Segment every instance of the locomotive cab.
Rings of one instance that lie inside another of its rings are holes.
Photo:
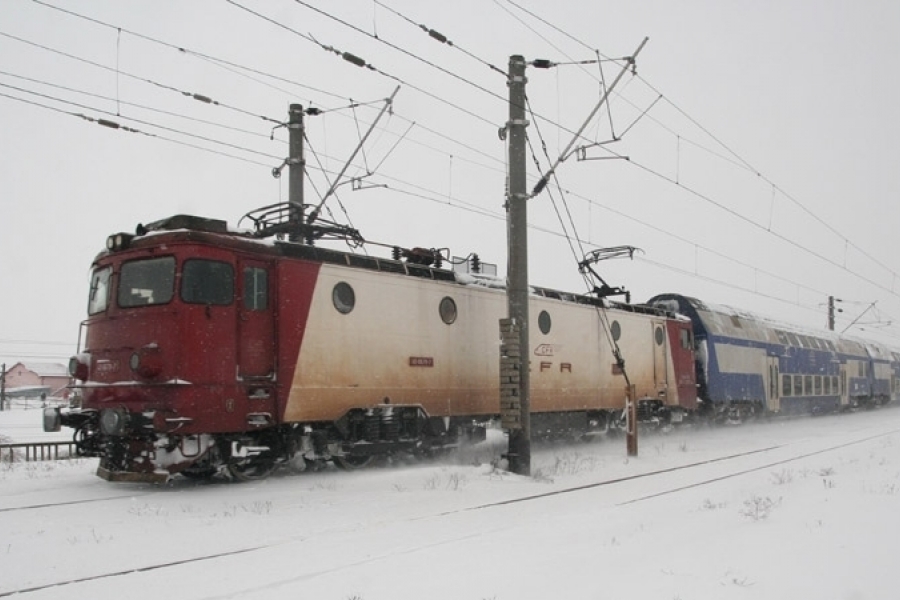
[[[190,466],[215,447],[213,433],[264,429],[277,423],[274,313],[270,285],[273,261],[210,238],[226,231],[225,222],[177,216],[141,229],[145,235],[116,234],[108,239],[107,250],[96,258],[92,272],[83,350],[70,360],[70,371],[83,398],[81,409],[47,415],[44,428],[75,427],[79,453],[102,456],[101,475],[117,479],[117,473],[139,473],[150,478],[163,478]]]

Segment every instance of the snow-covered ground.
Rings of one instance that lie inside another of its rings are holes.
[[[498,472],[489,465],[497,447],[473,448],[450,461],[386,466],[360,472],[281,473],[262,483],[237,484],[175,480],[164,486],[108,483],[94,476],[96,460],[0,464],[0,597],[33,598],[307,598],[345,600],[448,599],[647,598],[667,600],[726,599],[894,599],[899,596],[893,570],[900,559],[900,409],[892,408],[850,414],[717,429],[702,428],[642,436],[639,458],[626,459],[621,437],[590,444],[542,445],[535,449],[532,479]],[[40,437],[40,410],[0,412],[0,434],[15,439]]]

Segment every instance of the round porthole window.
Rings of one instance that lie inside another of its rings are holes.
[[[345,282],[339,282],[333,287],[332,298],[334,306],[340,313],[347,314],[351,312],[355,305],[355,293],[352,287]]]
[[[610,332],[614,341],[618,341],[621,336],[621,327],[618,321],[612,321],[610,328]]]
[[[457,318],[457,307],[454,300],[449,297],[444,297],[441,301],[439,307],[439,313],[441,318],[444,323],[449,325],[455,322]]]
[[[662,345],[664,340],[664,333],[662,327],[656,327],[655,332],[655,340],[657,345]]]
[[[550,315],[547,311],[541,311],[538,318],[538,323],[540,331],[544,334],[548,334],[551,328],[552,323]]]

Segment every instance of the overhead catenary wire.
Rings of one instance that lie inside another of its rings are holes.
[[[151,42],[187,55],[195,56],[215,65],[224,65],[231,72],[240,76],[247,76],[243,72],[252,73],[284,83],[313,91],[338,99],[346,100],[347,96],[339,94],[270,73],[260,69],[240,64],[215,56],[169,42],[137,31],[113,24],[67,9],[52,5],[42,0],[32,0],[34,3],[95,24]],[[416,122],[416,127],[493,161],[500,163],[502,160],[420,122]],[[411,120],[407,119],[395,109],[394,116],[411,124]],[[379,102],[375,101],[368,103],[355,103],[351,102],[350,106],[362,106]],[[268,84],[255,78],[250,78],[261,85],[272,87]],[[291,93],[281,88],[273,87],[278,91],[290,96]],[[334,108],[322,108],[321,113],[340,109]]]
[[[629,157],[628,163],[662,180],[675,185],[697,198],[722,210],[741,221],[774,237],[797,249],[802,251],[859,279],[895,297],[900,298],[900,294],[888,287],[847,267],[828,257],[805,246],[796,240],[783,234],[773,231],[757,222],[716,200],[712,197],[682,183]],[[621,158],[625,158],[606,147],[606,151]]]
[[[145,120],[129,117],[129,121],[156,128],[170,133],[174,133],[249,153],[277,160],[276,156],[253,149],[219,140],[154,123]],[[2,87],[37,96],[42,98],[64,103],[80,108],[112,116],[117,116],[113,112],[54,97],[49,95],[6,84],[0,83],[0,87]],[[100,123],[108,127],[119,128],[137,133],[145,133],[145,135],[153,135],[111,122],[99,118]]]
[[[790,194],[765,175],[697,120],[683,109],[670,98],[661,92],[641,75],[636,75],[640,80],[701,131],[733,157],[739,164],[771,186],[813,219],[850,246],[854,248],[871,261],[895,277],[900,276],[892,269],[870,253],[855,243],[796,198]],[[532,11],[513,0],[504,0],[508,3],[585,48],[591,49],[591,46]],[[891,291],[879,284],[875,284],[881,289]]]
[[[275,87],[270,84],[251,77],[246,73],[251,73],[277,81],[289,84],[335,98],[346,99],[345,96],[254,68],[217,57],[192,49],[174,44],[155,37],[103,21],[71,10],[56,6],[42,0],[32,0],[34,3],[86,21],[130,35],[143,40],[167,47],[185,55],[190,55],[226,69],[231,72],[250,79],[262,85],[270,87],[288,95],[291,93],[279,88]]]
[[[94,117],[80,113],[66,110],[23,98],[0,92],[0,97],[4,97],[9,99],[40,108],[71,116],[112,129],[138,134],[214,154],[261,166],[268,167],[269,164],[198,145],[154,133],[139,130],[105,119]],[[6,87],[1,84],[0,87]]]
[[[335,54],[356,65],[380,74],[478,120],[493,126],[493,122],[475,112],[450,101],[440,94],[436,94],[375,66],[364,59],[348,52],[342,51],[318,41],[311,35],[302,33],[258,12],[243,6],[235,0],[225,0],[229,3],[272,24],[291,32],[317,45],[321,48]],[[293,0],[298,4],[302,5],[359,33],[389,46],[389,47],[475,88],[504,103],[508,102],[506,98],[470,80],[421,57],[406,49],[385,40],[327,12],[312,6],[302,0]],[[554,65],[549,60],[534,61],[545,68]],[[570,133],[576,133],[549,119],[541,117]]]
[[[373,0],[373,3],[384,8],[410,24],[422,30],[431,38],[438,42],[453,48],[461,52],[492,70],[506,77],[506,71],[494,65],[455,43],[445,35],[421,23],[417,23],[412,19],[395,9],[378,0]]]
[[[154,137],[159,137],[164,140],[177,143],[202,150],[207,152],[211,152],[232,158],[234,158],[255,164],[263,165],[266,163],[260,163],[256,161],[250,161],[244,158],[232,155],[225,153],[218,152],[201,146],[197,146],[192,144],[187,144],[181,141],[175,140],[168,138],[162,137],[155,134],[124,128],[125,131],[131,131]],[[94,121],[100,121],[97,119],[93,119],[79,113],[74,113],[69,111],[65,111],[57,108],[38,104],[38,105],[48,109],[54,110],[75,116],[84,119]],[[711,249],[705,248],[708,251],[719,255],[743,265],[752,268],[756,268],[751,266],[726,256]],[[696,273],[694,273],[691,275],[702,279],[716,281],[724,284],[725,285],[731,285],[716,279],[707,277]],[[623,216],[628,216],[620,212],[595,202],[593,203],[608,210],[612,210]],[[0,94],[1,95],[11,98],[15,100],[25,101],[25,100],[12,96],[4,94]],[[680,238],[670,232],[663,232],[676,238]],[[472,207],[461,206],[459,207],[470,211]],[[779,278],[779,279],[785,279],[778,276],[770,273],[766,273],[771,276]],[[637,220],[646,226],[652,227],[652,226],[643,221]],[[502,218],[501,215],[494,214],[493,216],[496,218]],[[270,155],[265,155],[274,159],[278,157]],[[480,211],[480,214],[486,214],[488,211]],[[342,204],[342,209],[346,215],[346,210]],[[820,294],[824,294],[824,292],[816,291],[816,293]],[[681,239],[687,243],[691,243],[688,240]],[[549,232],[549,230],[543,229],[544,232]],[[800,286],[808,289],[812,289],[805,286]],[[677,267],[672,269],[678,271]],[[800,285],[795,282],[793,283],[796,285]],[[764,294],[760,294],[761,296],[765,296]],[[654,263],[657,264],[663,264],[661,263]],[[110,126],[108,123],[106,126]],[[562,235],[565,237],[565,234]],[[29,102],[33,104],[35,103]]]
[[[414,191],[390,185],[391,190],[401,194],[448,206],[501,221],[505,220],[505,215],[499,212],[486,209],[476,204],[462,202],[446,196],[436,196],[431,194],[431,190],[388,176],[380,175],[380,177],[411,187]],[[144,135],[217,155],[267,167],[267,164],[162,136],[144,133]],[[680,269],[671,265],[645,259],[639,259],[661,268],[698,278],[727,287],[759,294],[748,289],[738,287],[718,279],[701,275]],[[92,121],[97,120],[84,115],[13,96],[0,92],[0,96],[53,111]],[[531,223],[528,228],[557,237],[563,237],[562,233]],[[818,313],[818,308],[804,306],[800,304],[777,297],[760,295],[782,303],[801,307]]]
[[[35,42],[1,31],[0,36],[56,54],[104,70],[120,74],[126,77],[144,82],[166,90],[174,92],[205,104],[219,106],[242,114],[279,124],[279,120],[261,115],[224,103],[202,94],[187,91],[157,81],[120,70],[49,46]]]
[[[364,59],[348,52],[340,50],[320,42],[310,35],[302,33],[243,5],[233,0],[225,0],[230,4],[276,26],[284,29],[316,45],[326,51],[332,53],[357,66],[379,74],[453,108],[478,120],[493,126],[492,122],[478,113],[451,102],[437,94],[428,91],[369,63]]]
[[[50,82],[5,71],[0,69],[0,75],[11,77],[69,92],[79,94],[106,101],[115,102],[119,105],[129,106],[152,112],[228,130],[249,135],[268,139],[271,135],[264,133],[240,128],[213,121],[190,116],[154,107],[144,104],[126,101],[116,98]],[[121,116],[121,110],[117,108],[116,116]]]
[[[225,156],[232,158],[236,158],[242,160],[246,162],[250,162],[254,164],[265,165],[265,163],[260,163],[256,161],[250,161],[241,157],[237,157],[233,155],[217,152],[203,147],[190,144],[186,144],[180,141],[168,138],[162,137],[160,139],[167,141],[178,143],[192,147],[209,152],[213,152]],[[79,113],[74,113],[69,111],[65,111],[57,108],[43,105],[39,105],[39,106],[60,112],[61,112],[82,118],[88,120],[97,121],[97,119],[93,119]],[[645,222],[635,218],[636,221],[641,223],[646,226],[651,227],[662,233],[665,233],[677,239],[680,239],[686,243],[690,243],[690,241],[680,237],[670,232],[665,231],[655,227]],[[750,268],[756,268],[742,262],[717,252],[713,250],[708,248],[703,248],[712,253],[722,256],[727,259],[731,260],[739,264],[741,264]],[[628,215],[615,210],[598,203],[591,201],[594,204],[601,207],[614,212],[623,216],[628,217]],[[150,133],[125,128],[124,131],[131,131],[154,137],[160,137],[160,136]],[[708,280],[717,281],[726,285],[731,285],[718,280],[713,278],[709,278],[695,273],[694,276],[704,279]],[[476,205],[454,205],[465,210],[472,210]],[[503,216],[498,213],[494,213],[489,215],[495,218],[503,218]],[[487,215],[491,211],[482,210],[480,211],[474,211],[480,214]],[[345,207],[341,204],[342,210],[349,219],[349,215],[347,212]],[[17,100],[24,100],[11,96],[4,94],[0,94],[1,95]],[[545,228],[536,228],[547,233],[551,233],[551,231]],[[768,273],[768,275],[788,281],[774,274]],[[277,157],[273,155],[264,155],[273,159],[277,159]],[[567,239],[567,236],[564,232],[561,236]],[[824,292],[813,290],[819,294],[824,294]],[[85,107],[84,105],[80,105],[81,107],[86,108],[92,108],[90,107]],[[806,288],[806,286],[800,286],[810,290],[812,288]],[[394,181],[402,182],[402,180],[396,180]],[[663,263],[654,263],[658,265]],[[795,282],[794,281],[795,285],[800,285]],[[580,197],[576,193],[576,197]],[[176,129],[171,131],[177,131]],[[391,189],[397,189],[396,187]],[[152,126],[154,124],[149,124]],[[580,198],[587,199],[582,197]],[[209,138],[202,138],[205,139]]]
[[[722,204],[717,202],[713,201],[714,204],[719,207],[729,211],[730,212],[734,215],[745,220],[750,223],[756,225],[753,221],[748,219],[739,213],[731,209],[729,209]],[[790,242],[799,247],[811,253],[815,256],[824,260],[828,261],[837,266],[837,264],[832,261],[831,261],[819,253],[817,253],[807,248],[806,248],[790,239]],[[354,26],[350,25],[343,21],[325,13],[325,12],[318,9],[313,9],[320,13],[330,17],[339,21],[346,25],[364,33],[368,34],[366,35],[372,35],[365,32],[361,30],[360,30]],[[538,193],[546,183],[547,181],[547,177],[545,176],[539,181],[537,186],[535,188],[534,194]],[[661,92],[655,101],[653,103],[651,106],[644,110],[642,114],[642,116],[647,113],[652,106],[656,104],[662,96]],[[572,143],[570,143],[570,147],[575,140],[581,137],[581,135],[584,129],[583,125],[580,131],[576,132],[576,133]],[[863,277],[863,279],[870,283],[872,283],[876,285],[878,285],[878,284],[867,278]],[[310,6],[301,0],[294,0],[297,2],[304,5],[305,6]],[[548,175],[553,173],[555,169],[555,165],[551,167],[549,172]],[[700,196],[707,199],[711,201],[712,199],[707,196],[700,194]],[[509,2],[512,4],[517,7],[521,9],[521,7],[514,2]],[[634,56],[628,58],[629,62],[633,61]],[[784,236],[778,236],[787,241],[789,241]],[[560,161],[562,158],[565,154],[565,150],[561,155]],[[416,25],[423,28],[427,30],[429,29],[423,26],[419,25]],[[680,185],[680,183],[676,181],[675,183],[681,187],[685,187]],[[610,89],[606,89],[606,93],[608,94],[611,90]],[[638,52],[642,46],[643,48],[643,42],[638,49]],[[593,116],[593,112],[591,116],[588,120],[589,122]],[[403,49],[399,49],[402,51],[408,53],[408,52]],[[410,20],[408,18],[406,19],[414,24],[416,24]],[[528,12],[534,16],[530,11],[525,11]],[[430,62],[426,61],[428,64],[432,64]],[[378,39],[383,42],[384,41],[379,38]],[[394,47],[396,47],[391,44],[388,44]],[[589,48],[586,44],[582,44],[584,45]],[[597,51],[598,56],[599,55],[599,51]],[[628,128],[630,129],[633,124]],[[547,22],[542,19],[541,20],[545,22]],[[596,108],[594,112],[595,114],[596,112]],[[647,41],[645,40],[644,44]],[[575,61],[573,62],[577,62],[579,61]],[[685,189],[689,189],[691,188],[687,188]],[[858,273],[857,276],[859,276]],[[624,74],[624,69],[623,72]],[[599,104],[598,107],[599,109]]]

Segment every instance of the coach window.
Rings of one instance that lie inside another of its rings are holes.
[[[267,272],[264,268],[252,267],[248,267],[243,270],[244,283],[243,296],[244,308],[251,311],[262,311],[267,309],[267,293],[268,289],[267,280]]]
[[[802,375],[793,375],[793,396],[803,396],[803,386]]]
[[[547,311],[542,310],[539,315],[538,319],[538,323],[540,331],[544,334],[548,334],[551,329],[552,323],[550,315]]]
[[[117,298],[119,306],[124,308],[163,304],[170,302],[174,294],[175,266],[176,262],[173,256],[131,261],[123,263],[119,276]]]
[[[91,278],[89,296],[88,314],[91,315],[105,311],[108,306],[109,300],[109,283],[111,272],[111,267],[106,267],[94,271]]]
[[[804,375],[804,391],[805,395],[813,395],[813,377],[810,375]]]
[[[334,307],[342,314],[348,314],[355,308],[355,293],[352,287],[345,282],[339,282],[333,287],[332,298]]]
[[[451,297],[444,297],[439,304],[439,313],[443,322],[448,325],[453,324],[457,318],[458,314],[456,303]]]
[[[610,326],[610,332],[614,341],[618,341],[621,336],[621,327],[618,321],[613,321]]]
[[[792,386],[792,375],[782,375],[782,396],[791,396]]]
[[[216,305],[230,305],[234,299],[234,271],[231,265],[224,262],[200,259],[192,259],[185,261],[182,274],[181,291],[181,297],[184,302],[195,304]]]
[[[831,395],[831,376],[822,376],[823,390],[823,395]]]
[[[820,375],[816,375],[814,379],[815,395],[821,395],[822,393],[822,378]]]

